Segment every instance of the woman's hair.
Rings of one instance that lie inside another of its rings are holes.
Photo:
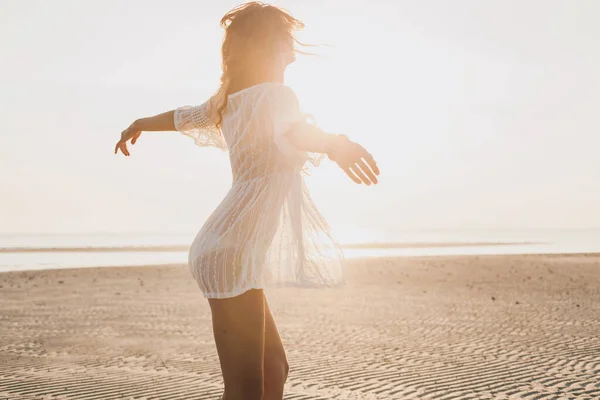
[[[217,127],[221,125],[229,94],[242,88],[259,83],[266,79],[269,73],[277,61],[277,57],[281,57],[283,46],[288,45],[292,46],[291,52],[298,51],[293,48],[293,43],[299,43],[293,35],[294,31],[304,28],[303,23],[278,7],[254,1],[243,4],[232,9],[221,19],[220,24],[225,30],[222,46],[222,75],[220,81],[220,87],[215,97],[216,101]]]

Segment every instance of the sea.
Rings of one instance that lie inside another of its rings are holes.
[[[5,234],[0,234],[0,272],[62,268],[178,264],[187,262],[187,248],[194,238],[195,233],[98,233],[48,234]],[[582,229],[578,230],[413,230],[396,232],[371,241],[341,243],[346,258],[359,258],[401,256],[485,255],[516,254],[600,253],[600,229]]]

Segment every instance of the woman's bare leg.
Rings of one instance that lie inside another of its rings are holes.
[[[286,383],[289,368],[284,348],[277,328],[265,297],[265,329],[264,366],[264,391],[263,400],[282,400],[285,381]]]
[[[219,356],[224,382],[225,389],[222,399],[227,400],[263,400],[264,382],[264,373],[263,369],[265,341],[265,302],[262,290],[251,289],[243,294],[232,298],[222,299],[208,299],[212,313],[213,329],[217,350]]]

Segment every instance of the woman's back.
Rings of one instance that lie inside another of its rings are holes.
[[[229,95],[226,110],[223,116],[221,132],[229,150],[233,178],[234,182],[264,177],[274,173],[291,172],[300,168],[307,159],[307,155],[290,147],[283,135],[293,123],[299,122],[304,119],[293,91],[288,87],[279,83],[267,82],[250,87]]]
[[[203,146],[214,146],[229,151],[233,179],[234,183],[264,177],[274,173],[288,173],[299,170],[310,157],[312,164],[317,164],[321,158],[296,149],[289,142],[284,135],[293,124],[304,121],[305,117],[301,111],[295,94],[291,88],[280,83],[272,82],[265,82],[241,90],[228,96],[227,103],[223,113],[220,129],[216,128],[217,112],[216,100],[213,98],[198,107],[183,106],[176,110],[175,119],[177,128],[185,134],[194,138],[197,144]]]

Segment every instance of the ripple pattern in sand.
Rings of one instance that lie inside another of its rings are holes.
[[[458,257],[357,261],[349,266],[350,284],[342,290],[320,290],[276,289],[267,294],[288,353],[291,368],[285,399],[330,399],[600,399],[600,256],[504,256],[500,257]],[[115,399],[148,400],[218,399],[222,389],[219,366],[212,339],[209,309],[184,266],[42,271],[0,274],[0,400],[50,399],[104,400]]]

